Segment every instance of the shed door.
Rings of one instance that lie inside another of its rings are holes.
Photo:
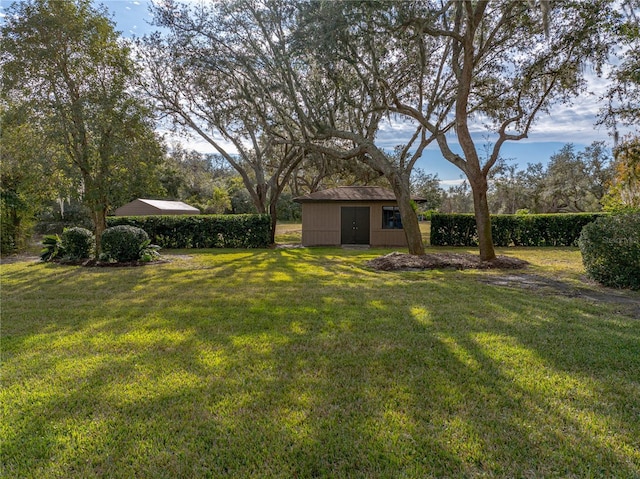
[[[341,207],[341,244],[370,244],[370,207]]]

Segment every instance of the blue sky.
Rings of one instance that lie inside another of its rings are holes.
[[[598,97],[606,88],[606,81],[588,73],[593,94],[585,94],[575,99],[572,105],[560,105],[549,115],[540,115],[530,134],[528,139],[517,142],[507,142],[502,149],[502,157],[525,168],[528,163],[547,162],[550,156],[567,143],[573,143],[579,151],[594,141],[604,141],[610,144],[611,138],[605,128],[594,126],[598,109]],[[151,19],[148,9],[149,0],[104,0],[95,2],[106,6],[116,23],[116,28],[126,37],[141,36],[154,30],[150,25]],[[417,166],[429,173],[437,173],[444,186],[459,182],[462,172],[445,160],[435,145],[426,150]],[[380,139],[383,146],[391,148],[406,141],[407,135],[401,125],[395,125],[381,131]],[[181,137],[180,141],[184,146],[206,152],[212,151],[208,144],[196,138],[190,140]],[[484,144],[482,131],[478,130],[474,137],[479,145]],[[0,16],[7,6],[12,2],[5,0],[0,0]]]

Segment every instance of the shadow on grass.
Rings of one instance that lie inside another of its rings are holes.
[[[640,409],[640,323],[596,304],[479,284],[475,273],[439,272],[379,274],[361,267],[374,253],[277,249],[266,251],[219,252],[156,267],[109,270],[39,268],[9,271],[3,281],[4,416],[2,458],[7,477],[492,477],[638,476],[640,469],[638,413]]]

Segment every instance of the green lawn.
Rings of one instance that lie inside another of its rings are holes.
[[[592,302],[545,290],[488,286],[480,280],[505,272],[449,271],[381,273],[368,270],[363,262],[388,251],[325,249],[186,251],[165,263],[136,268],[89,268],[22,262],[2,266],[2,377],[0,435],[2,478],[67,478],[334,477],[338,478],[517,477],[640,477],[640,316],[637,305]],[[533,262],[528,273],[577,285],[583,273],[577,249],[518,249],[500,250]],[[626,292],[626,299],[640,299],[640,293]]]

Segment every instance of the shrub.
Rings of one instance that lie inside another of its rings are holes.
[[[160,255],[159,251],[161,246],[149,244],[148,246],[144,247],[140,254],[140,261],[145,262],[150,262],[159,259]]]
[[[107,219],[108,226],[123,225],[129,225],[141,228],[147,232],[152,242],[164,248],[263,248],[268,246],[270,238],[270,219],[268,215],[243,214],[239,215],[149,216],[111,217]]]
[[[579,245],[584,265],[588,276],[606,286],[623,288],[640,289],[640,213],[626,213],[602,217],[584,227],[579,239]]]
[[[138,261],[146,253],[150,243],[148,234],[140,228],[127,225],[120,225],[108,228],[103,233],[101,238],[102,252],[101,259],[120,262]]]
[[[61,237],[61,245],[63,252],[63,257],[68,259],[75,260],[85,259],[90,257],[94,244],[95,239],[93,233],[88,229],[80,227],[73,227],[64,230]]]
[[[43,237],[42,243],[43,247],[40,253],[40,257],[42,261],[47,262],[52,261],[63,254],[63,250],[60,237],[56,234],[54,235],[47,235]]]
[[[492,231],[495,246],[577,246],[578,239],[583,227],[604,214],[600,213],[581,213],[579,214],[528,214],[506,215],[491,215]],[[474,214],[445,214],[433,213],[431,220],[431,244],[441,246],[478,246],[477,229]]]

